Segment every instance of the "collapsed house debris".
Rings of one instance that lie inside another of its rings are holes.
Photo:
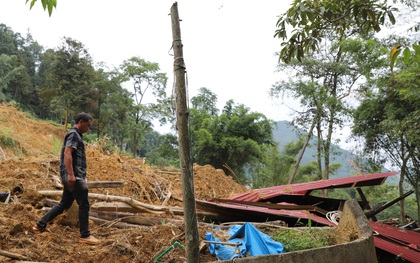
[[[12,149],[3,148],[0,170],[0,246],[0,262],[11,262],[15,259],[29,261],[56,262],[128,262],[182,262],[185,251],[179,244],[184,244],[182,196],[180,177],[180,170],[172,167],[154,167],[146,165],[142,160],[128,158],[122,155],[104,152],[100,144],[90,144],[87,150],[90,186],[93,195],[91,217],[92,231],[104,240],[102,245],[93,249],[89,249],[78,243],[78,234],[75,226],[67,222],[69,214],[64,215],[53,222],[48,231],[38,235],[31,232],[32,224],[50,207],[56,202],[55,193],[60,187],[58,180],[59,161],[54,151],[52,141],[60,142],[64,136],[62,128],[46,122],[35,121],[14,108],[0,106],[2,110],[3,124],[13,131],[8,134],[18,145],[20,156],[14,156]],[[277,221],[270,221],[268,225],[279,227],[294,226],[299,221],[311,220],[313,226],[334,226],[334,220],[327,220],[328,213],[340,210],[344,200],[336,200],[314,196],[308,193],[318,188],[317,183],[334,188],[337,182],[332,179],[327,182],[311,182],[308,189],[292,192],[287,189],[305,186],[301,184],[278,187],[283,189],[280,195],[270,197],[261,193],[254,194],[258,191],[269,193],[266,189],[250,190],[239,184],[221,170],[208,166],[194,165],[194,186],[198,209],[200,238],[204,239],[206,231],[218,223],[226,230],[233,222],[242,223],[249,221],[259,228],[265,229],[267,216]],[[399,247],[392,253],[397,254],[405,250],[414,251],[414,259],[418,257],[418,233],[411,232],[409,241],[402,237],[401,230],[397,229],[397,238],[379,229],[375,235],[375,241],[380,238],[389,242],[397,242]],[[365,185],[378,185],[386,179],[386,174],[378,174],[378,178],[369,175],[371,182],[365,181],[363,176],[348,179],[348,184],[344,184],[345,178],[341,179],[341,187],[361,187]],[[380,207],[370,208],[366,199],[358,202],[365,211],[372,213],[370,219],[374,220],[375,215]],[[204,263],[213,259],[208,252],[207,246],[203,244],[201,254]],[[234,200],[235,197],[252,195],[256,197],[260,196],[266,199]],[[224,205],[238,206],[233,211]],[[400,255],[410,260],[405,252]],[[270,193],[276,195],[275,186]],[[389,249],[386,244],[382,249]]]
[[[327,216],[333,212],[338,213],[346,200],[319,197],[309,194],[315,190],[350,187],[356,187],[357,191],[361,196],[362,201],[357,201],[367,217],[372,219],[385,207],[410,194],[410,192],[379,207],[372,209],[363,194],[361,187],[365,186],[380,185],[390,176],[399,174],[395,172],[388,173],[370,174],[349,177],[273,187],[251,190],[242,189],[241,194],[237,188],[236,195],[225,194],[226,198],[218,198],[216,194],[211,197],[197,199],[197,214],[200,218],[199,226],[209,229],[217,223],[230,222],[268,222],[285,226],[295,226],[299,221],[305,226],[310,220],[312,226],[336,226],[336,222]],[[167,187],[163,183],[170,177],[178,177],[178,171],[160,171],[165,173],[164,180],[153,181],[153,185],[160,185],[159,189],[164,189],[164,196],[159,198],[157,192],[153,203],[143,199],[139,201],[133,198],[120,195],[127,185],[124,177],[114,178],[120,181],[110,181],[108,177],[96,177],[109,181],[97,181],[89,182],[91,188],[96,192],[101,192],[102,194],[91,192],[91,197],[94,201],[92,206],[91,217],[92,221],[103,226],[110,226],[123,229],[128,228],[145,230],[145,227],[159,226],[164,222],[182,229],[183,225],[183,209],[179,206],[182,196],[172,188]],[[376,247],[413,262],[420,257],[419,246],[420,234],[412,231],[403,230],[395,227],[390,229],[386,224],[370,221],[375,234],[374,239]],[[24,191],[16,191],[17,188],[2,194],[2,201],[20,202],[18,196],[28,189],[23,185],[18,188]],[[194,171],[200,174],[200,178],[209,178],[203,171],[214,173],[217,170],[196,166]],[[60,190],[37,190],[38,194],[53,197],[61,194]],[[53,206],[56,200],[45,199],[44,209]],[[51,176],[44,182],[51,181],[56,189],[60,189],[60,185]],[[131,192],[140,185],[131,181]],[[203,197],[209,195],[200,189],[196,192]],[[44,167],[44,163],[40,163],[39,167]],[[200,187],[204,187],[205,183],[200,183]],[[98,169],[102,169],[101,165],[97,165]],[[130,169],[136,169],[132,165]],[[72,214],[68,213],[67,218]],[[178,240],[173,239],[172,243]]]
[[[400,174],[397,172],[388,172],[384,173],[369,174],[325,180],[257,189],[224,199],[215,199],[211,201],[197,201],[198,208],[214,213],[214,219],[224,220],[255,221],[260,222],[276,220],[282,220],[292,227],[299,221],[307,223],[312,220],[312,225],[323,226],[333,226],[338,223],[328,219],[328,214],[341,211],[345,200],[317,197],[309,194],[315,190],[355,187],[362,199],[359,203],[361,208],[365,209],[366,218],[371,218],[371,227],[374,231],[374,238],[375,246],[396,256],[412,262],[420,262],[420,233],[387,225],[376,221],[375,215],[414,192],[410,191],[395,199],[374,209],[370,209],[369,203],[363,193],[361,187],[366,186],[380,185],[390,176]]]
[[[216,213],[216,217],[212,220],[232,220],[233,216],[236,220],[251,221],[260,221],[283,220],[290,225],[294,225],[298,220],[302,220],[306,223],[310,219],[319,226],[335,225],[326,218],[327,212],[341,210],[343,205],[346,200],[327,198],[310,195],[311,191],[326,189],[356,187],[379,185],[383,183],[388,177],[398,174],[397,172],[388,172],[386,173],[368,174],[348,177],[286,185],[257,189],[224,199],[215,199],[211,202],[197,201],[197,204],[200,209]],[[365,201],[360,201],[361,208],[366,207]]]
[[[371,221],[370,224],[374,234],[374,242],[376,247],[383,250],[402,258],[411,262],[420,262],[420,233],[412,231],[408,231],[405,229],[392,226],[377,222]]]
[[[237,221],[242,222],[282,222],[289,226],[295,226],[299,222],[305,225],[309,223],[314,226],[337,226],[339,218],[339,214],[346,200],[320,197],[311,195],[311,191],[327,189],[355,187],[363,200],[358,202],[361,208],[365,209],[365,215],[369,218],[375,218],[375,215],[392,204],[412,193],[411,191],[400,197],[374,209],[370,209],[369,203],[363,193],[361,187],[379,185],[385,182],[387,178],[398,174],[398,172],[387,172],[385,173],[367,174],[355,176],[310,182],[257,189],[226,198],[214,198],[209,201],[197,200],[197,215],[206,221],[220,223]],[[183,216],[183,210],[179,208],[156,205],[150,205],[133,200],[112,196],[103,196],[96,194],[90,194],[92,198],[110,201],[120,201],[109,203],[100,202],[93,205],[92,217],[95,222],[103,223],[107,220],[113,220],[118,219],[116,226],[132,227],[139,224],[146,225],[160,224],[160,220],[132,214],[144,212],[159,214],[168,213]],[[420,233],[411,232],[377,222],[370,221],[375,234],[375,246],[414,263],[416,258],[420,258]],[[171,223],[181,226],[183,220],[175,220],[167,219]],[[52,192],[45,192],[41,194],[58,195],[60,191]],[[93,182],[92,185],[112,185],[108,183]],[[330,219],[331,212],[336,216],[336,221]],[[117,187],[122,184],[115,183],[113,187]],[[203,222],[199,224],[207,224]]]

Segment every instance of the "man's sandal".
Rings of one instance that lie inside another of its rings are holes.
[[[93,236],[91,235],[88,237],[84,238],[80,238],[80,243],[83,243],[91,245],[97,245],[101,243],[102,242]]]
[[[41,227],[40,228],[37,224],[33,226],[32,229],[33,231],[37,233],[41,233],[45,231],[46,229]]]

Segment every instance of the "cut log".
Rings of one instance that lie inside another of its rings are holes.
[[[129,197],[125,197],[109,195],[90,193],[89,194],[89,198],[92,198],[107,201],[116,201],[123,202],[127,204],[144,212],[146,212],[156,214],[161,214],[169,211],[168,207],[153,205],[146,204],[133,199]],[[37,192],[39,193],[39,194],[47,196],[60,196],[62,195],[62,191],[50,190],[42,190]]]
[[[92,204],[91,208],[94,209],[101,211],[120,212],[128,212],[135,213],[142,212],[142,210],[135,208],[123,202],[94,202],[96,203]]]
[[[92,182],[87,182],[88,188],[117,188],[122,187],[124,186],[124,182],[120,181],[96,181]],[[53,176],[52,179],[54,186],[57,189],[63,189],[63,184],[62,186],[61,179],[57,176]]]
[[[141,225],[146,226],[150,226],[170,223],[177,226],[182,226],[183,222],[182,220],[176,220],[164,218],[150,217],[146,217],[144,216],[125,213],[106,212],[102,211],[91,210],[90,215],[94,217],[106,220],[117,220],[131,224]]]
[[[27,260],[28,258],[22,255],[17,254],[9,252],[4,250],[0,250],[0,255],[10,258],[14,259],[23,260]]]
[[[167,213],[173,215],[178,215],[183,216],[184,212],[183,208],[178,207],[158,206],[154,205],[150,205],[140,202],[128,197],[125,197],[106,195],[89,193],[89,197],[101,200],[108,201],[115,203],[121,202],[125,204],[121,206],[126,208],[128,204],[136,213],[143,213],[162,214]],[[207,211],[198,209],[197,212],[197,216],[204,218],[215,218],[219,216],[219,214],[211,211]],[[46,196],[61,196],[62,192],[54,190],[43,190],[37,192]],[[118,208],[114,207],[115,208],[105,208],[104,211],[114,211]],[[54,201],[46,200],[46,204],[53,206],[53,205],[47,203],[54,203]],[[99,205],[94,209],[101,210]],[[132,211],[120,211],[123,212],[130,212]],[[124,210],[128,210],[130,209],[124,208]]]
[[[145,226],[136,225],[123,222],[114,222],[102,219],[97,218],[90,216],[90,220],[91,220],[97,224],[112,224],[113,227],[120,228],[145,228]]]
[[[87,182],[88,188],[117,188],[125,186],[123,181],[98,181],[96,182]]]
[[[131,224],[141,225],[145,226],[149,226],[167,224],[171,224],[176,226],[180,228],[184,228],[184,221],[175,219],[156,217],[150,217],[132,214],[126,213],[110,212],[91,210],[90,215],[96,218],[113,221],[113,220],[117,220]],[[202,222],[198,222],[199,225],[203,227],[211,228],[215,225],[213,224]]]

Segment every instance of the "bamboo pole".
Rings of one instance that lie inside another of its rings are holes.
[[[171,8],[172,33],[173,39],[174,61],[176,104],[176,127],[178,132],[179,154],[182,182],[185,229],[186,233],[187,261],[189,263],[195,263],[200,262],[199,247],[199,238],[195,205],[194,188],[192,166],[190,155],[189,121],[189,112],[187,107],[187,103],[185,83],[185,68],[182,45],[177,2],[175,2]]]

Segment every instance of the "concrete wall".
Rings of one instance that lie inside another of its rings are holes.
[[[336,262],[361,263],[376,263],[377,261],[372,232],[370,225],[362,210],[356,200],[350,200],[345,203],[340,220],[339,225],[333,230],[338,244],[330,246],[280,254],[254,257],[239,258],[232,260],[216,261],[226,263],[242,263],[246,262],[261,263],[283,262],[300,263],[316,263],[327,262],[332,263]]]

